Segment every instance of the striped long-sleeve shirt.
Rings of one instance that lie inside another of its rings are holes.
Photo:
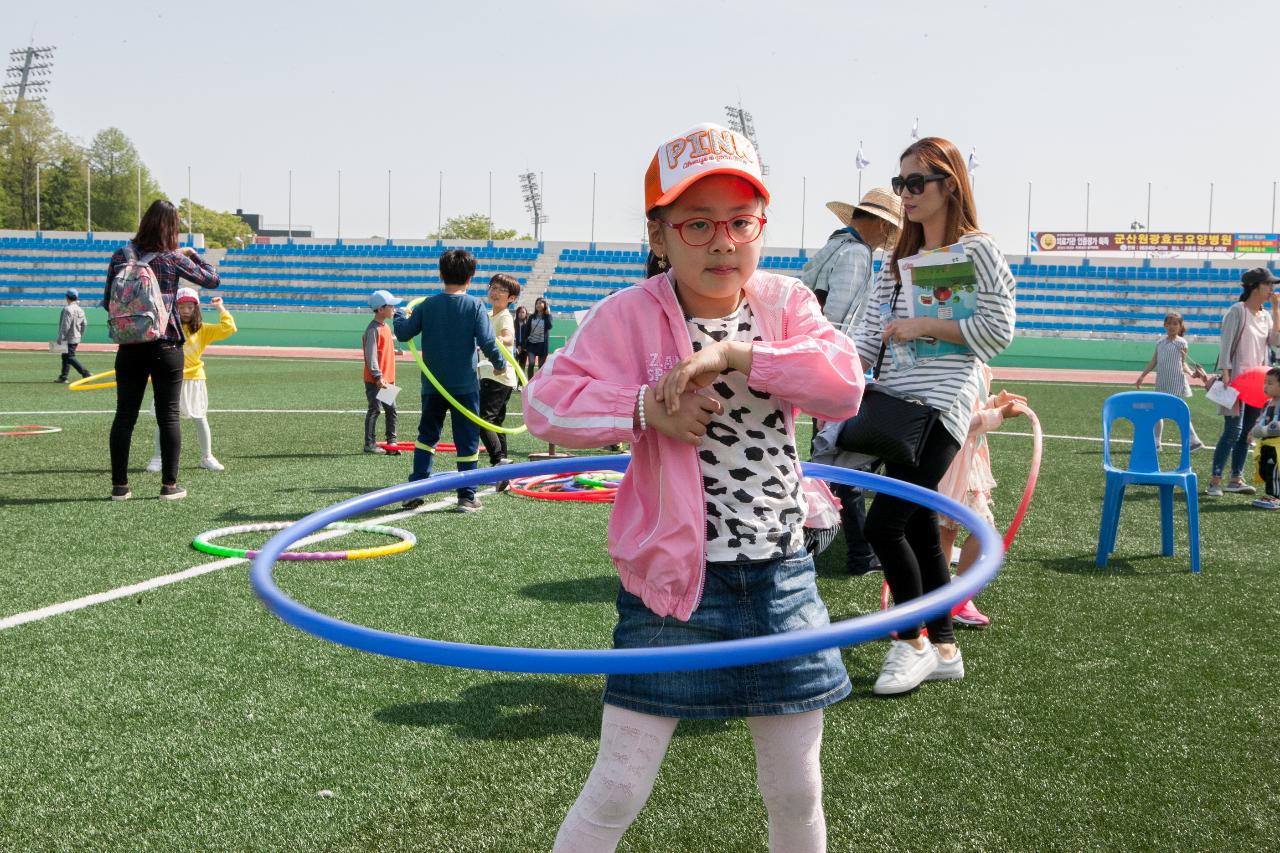
[[[1015,299],[1016,282],[1004,257],[994,242],[984,234],[971,234],[960,237],[966,253],[974,263],[977,282],[977,308],[972,316],[958,321],[961,333],[971,352],[951,354],[919,362],[914,368],[904,372],[894,371],[890,357],[884,359],[878,381],[890,388],[919,396],[940,411],[943,425],[960,445],[965,442],[974,405],[981,391],[980,362],[989,362],[1012,342],[1016,322]],[[890,263],[885,262],[875,283],[875,289],[854,337],[860,357],[867,366],[874,366],[882,343],[881,332],[888,319],[881,316],[881,305],[891,304],[895,282]],[[896,318],[909,317],[905,295],[899,294],[894,312]]]

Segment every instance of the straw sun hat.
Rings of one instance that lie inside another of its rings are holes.
[[[860,203],[855,205],[837,201],[828,202],[826,206],[846,227],[851,225],[854,211],[859,210],[883,219],[896,229],[902,229],[902,204],[899,198],[884,188],[872,188],[863,197]]]

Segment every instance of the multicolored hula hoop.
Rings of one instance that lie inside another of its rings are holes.
[[[545,475],[512,480],[509,491],[522,496],[545,500],[565,500],[587,502],[613,503],[623,475],[614,472],[593,471],[560,475]]]
[[[342,522],[334,522],[326,529],[337,529],[384,534],[399,537],[400,541],[381,546],[341,551],[307,552],[287,552],[279,555],[280,560],[350,560],[371,558],[399,553],[409,550],[417,543],[413,533],[399,528],[380,525]],[[277,531],[290,527],[295,522],[270,522],[224,527],[199,534],[191,543],[195,549],[214,556],[246,559],[255,558],[259,550],[239,549],[213,544],[210,540],[229,535],[265,531]]]
[[[30,425],[0,425],[0,436],[30,436],[56,433],[62,431],[61,427],[52,426]]]

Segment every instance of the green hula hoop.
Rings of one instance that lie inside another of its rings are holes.
[[[577,475],[574,480],[579,484],[601,489],[613,489],[619,487],[619,482],[622,478],[605,477],[597,478],[581,475]]]
[[[409,348],[422,372],[439,394],[457,410],[474,423],[484,429],[499,433],[511,435],[524,434],[527,430],[527,425],[522,424],[517,427],[509,428],[487,422],[460,404],[438,381],[427,367],[416,345],[416,337],[408,341]],[[495,336],[495,341],[502,354],[514,365],[520,385],[527,384],[527,378],[506,347]],[[406,304],[406,310],[410,311],[427,297],[419,297]]]

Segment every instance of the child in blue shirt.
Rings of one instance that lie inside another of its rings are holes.
[[[474,416],[479,412],[479,384],[476,349],[482,350],[497,372],[505,371],[506,362],[496,344],[493,330],[485,304],[464,292],[475,274],[476,260],[469,251],[454,248],[442,254],[438,264],[445,291],[420,302],[409,315],[396,315],[393,325],[396,338],[406,342],[421,334],[418,345],[427,368],[449,395]],[[461,410],[451,405],[424,376],[422,380],[422,408],[410,482],[426,479],[431,475],[435,446],[440,437],[446,414],[451,412],[457,467],[460,472],[478,468],[479,426]],[[457,489],[457,511],[466,512],[480,510],[474,487]],[[405,509],[417,508],[426,502],[421,498],[414,498],[402,504]]]

